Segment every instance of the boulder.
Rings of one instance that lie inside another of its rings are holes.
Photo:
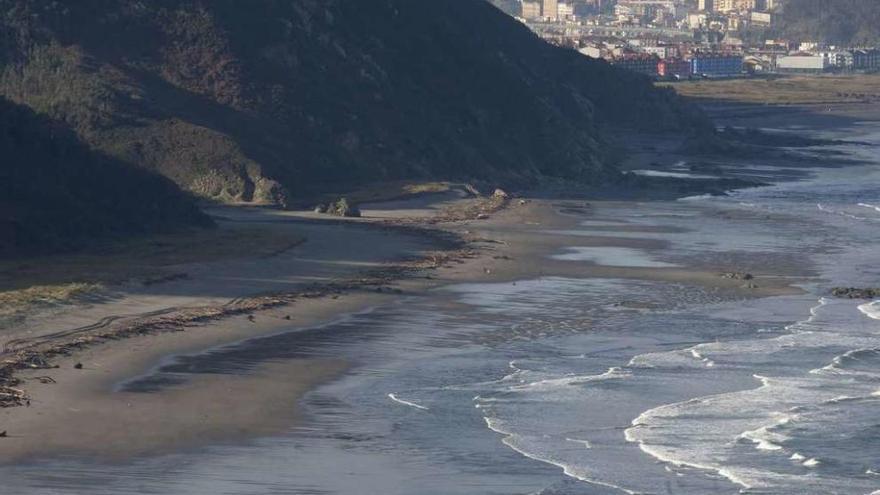
[[[329,207],[327,212],[334,215],[344,217],[360,217],[361,213],[358,207],[354,204],[350,204],[346,198],[341,198]]]

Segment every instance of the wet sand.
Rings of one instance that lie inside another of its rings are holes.
[[[605,216],[626,225],[627,202],[585,203],[581,201],[542,199],[522,203],[516,201],[487,220],[466,220],[442,225],[467,241],[477,256],[456,258],[440,268],[413,271],[385,290],[366,288],[300,300],[287,305],[200,324],[180,331],[141,335],[99,343],[52,362],[60,368],[20,372],[31,406],[0,409],[0,430],[7,430],[9,437],[1,440],[0,463],[67,455],[76,455],[121,460],[131,456],[159,453],[217,443],[241,441],[285,431],[300,419],[295,403],[309,389],[344,372],[349,363],[336,359],[295,359],[261,365],[245,373],[202,376],[152,392],[119,392],[119,385],[156,367],[166,356],[196,352],[246,339],[325,324],[345,315],[387,303],[402,295],[430,297],[436,287],[463,282],[510,282],[547,276],[624,278],[684,283],[711,288],[732,297],[757,297],[798,292],[790,285],[800,273],[764,267],[765,272],[755,272],[758,287],[744,288],[743,281],[723,278],[720,273],[738,270],[736,266],[706,264],[698,267],[644,267],[604,266],[548,258],[568,246],[594,246],[640,249],[647,253],[665,245],[662,228],[646,227],[642,239],[637,224],[620,230],[633,237],[617,237],[611,228],[594,237],[566,235],[565,231],[592,217],[598,205]],[[415,242],[404,234],[386,232],[375,238],[362,234],[369,226],[353,228],[338,224],[334,241],[348,255],[356,244],[361,253],[378,253],[368,264],[382,266],[382,253],[390,246],[416,246],[412,256],[430,251],[431,246],[424,238]],[[340,252],[324,252],[323,263],[337,268],[339,274],[357,275],[359,266],[340,259],[338,266],[331,258]],[[268,265],[254,270],[278,270],[281,259],[247,262]],[[90,315],[99,310],[118,310],[114,306],[82,308]],[[305,260],[306,248],[307,244],[290,255]],[[388,217],[387,205],[383,205],[382,216]],[[187,283],[211,283],[198,279]]]

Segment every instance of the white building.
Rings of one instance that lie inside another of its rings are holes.
[[[541,3],[537,1],[521,1],[521,17],[528,20],[537,19],[541,17]]]
[[[839,50],[837,51],[826,51],[819,54],[820,55],[827,60],[829,66],[840,69],[852,69],[854,65],[854,56],[852,52]]]
[[[693,13],[688,15],[688,26],[692,29],[697,29],[707,24],[707,14],[703,13]]]
[[[802,72],[806,73],[825,72],[830,68],[829,60],[821,55],[817,55],[797,54],[799,55],[782,56],[777,58],[776,65],[777,71],[782,72]]]
[[[575,9],[573,3],[559,3],[557,7],[558,17],[559,19],[568,20],[575,20]]]
[[[578,51],[583,55],[594,58],[602,58],[603,52],[601,48],[597,46],[588,46],[590,45],[579,48]]]
[[[754,11],[750,13],[750,20],[753,25],[769,26],[772,24],[773,18],[773,14],[766,12],[758,12]]]
[[[801,42],[799,46],[799,51],[804,52],[809,52],[814,51],[819,49],[820,45],[818,42],[810,41],[805,42]]]
[[[644,53],[652,54],[655,55],[661,59],[665,59],[671,57],[676,51],[673,47],[663,46],[646,46],[641,49]]]

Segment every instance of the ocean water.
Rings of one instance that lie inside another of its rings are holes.
[[[308,394],[301,403],[307,420],[281,436],[111,464],[71,457],[0,468],[0,493],[91,494],[158,493],[264,494],[269,493],[326,494],[863,494],[880,493],[880,302],[827,298],[831,286],[880,286],[880,163],[814,171],[804,180],[737,192],[726,198],[695,198],[674,202],[602,206],[574,232],[574,245],[546,256],[567,262],[649,267],[724,266],[745,270],[773,263],[781,272],[811,265],[816,273],[799,281],[805,294],[741,300],[689,285],[632,280],[549,277],[499,284],[463,284],[345,317],[333,323],[176,358],[154,374],[123,384],[144,393],[197,373],[245,373],[259,362],[310,356],[344,356],[354,364],[348,373]],[[577,247],[578,236],[662,238],[667,246],[649,251]],[[847,136],[876,146],[838,146],[867,161],[877,160],[880,129],[864,124]],[[652,232],[613,232],[616,225],[656,227]]]

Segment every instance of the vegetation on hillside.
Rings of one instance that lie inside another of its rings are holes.
[[[811,105],[845,103],[873,103],[880,102],[880,76],[872,74],[846,74],[821,76],[799,75],[753,79],[739,79],[704,81],[689,81],[670,83],[659,83],[673,88],[680,94],[687,97],[709,100],[738,102],[765,105]]]
[[[646,78],[541,42],[531,31],[482,0],[415,2],[408,0],[151,0],[99,0],[76,2],[45,0],[0,0],[0,94],[67,124],[88,145],[112,157],[160,173],[197,195],[227,201],[284,204],[292,199],[353,184],[403,178],[526,180],[544,174],[596,182],[614,173],[601,133],[608,125],[689,131],[706,124],[702,117],[669,90],[656,90]]]
[[[90,150],[66,129],[29,109],[0,98],[0,234],[0,257],[12,254],[30,254],[73,247],[85,239],[160,231],[195,225],[207,226],[211,223],[171,181],[154,173],[128,165]]]
[[[846,46],[873,45],[880,43],[880,2],[873,0],[787,0],[781,18],[778,34],[791,39],[812,40]]]

